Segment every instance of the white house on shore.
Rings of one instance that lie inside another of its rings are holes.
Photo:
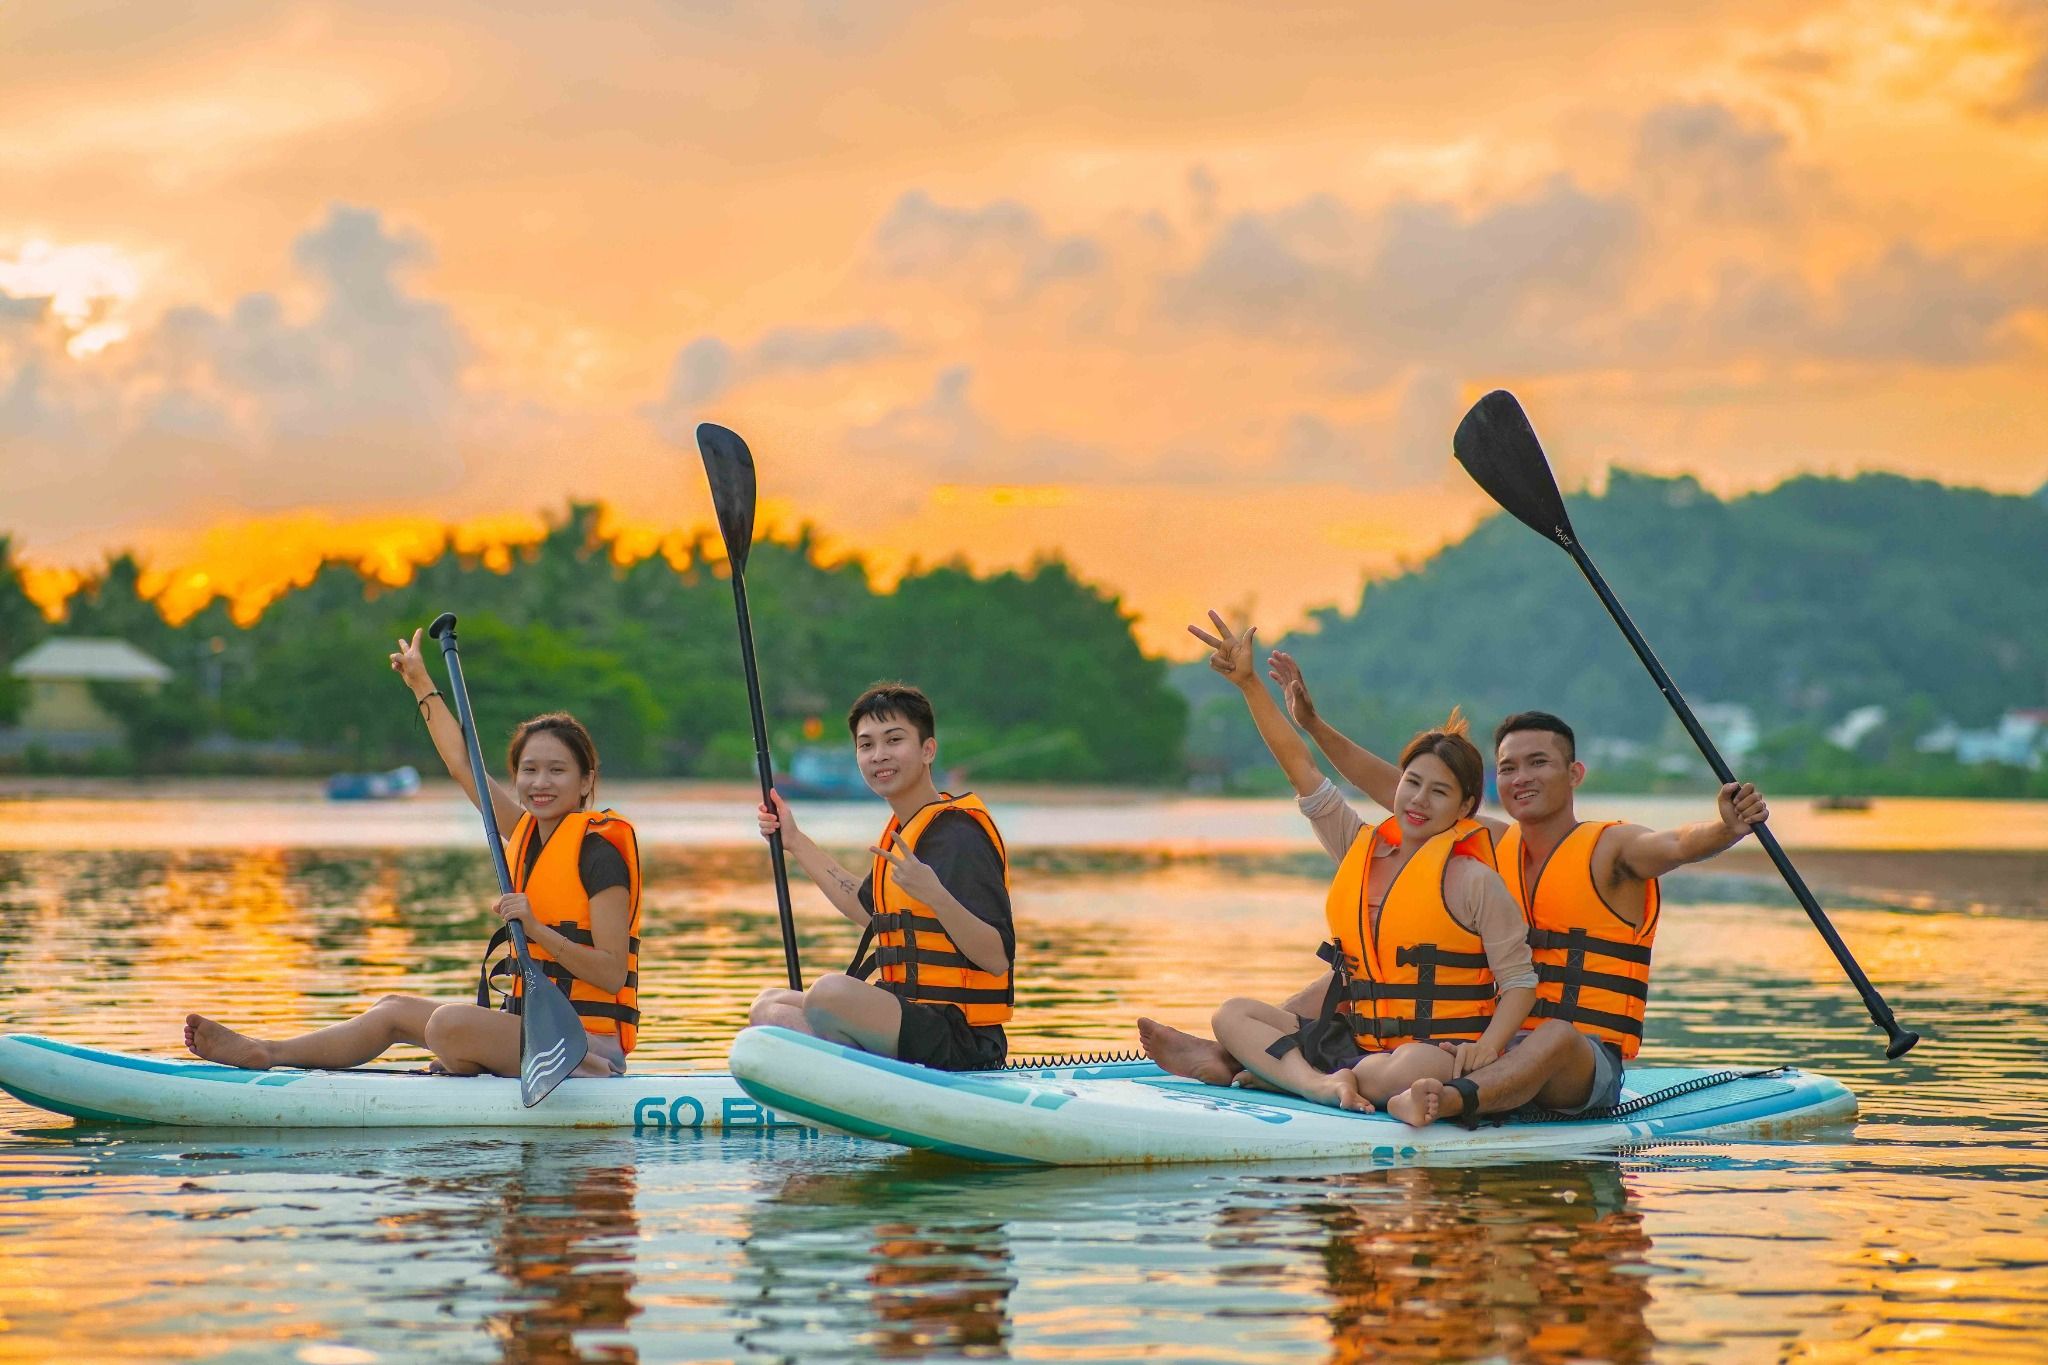
[[[92,696],[93,683],[125,684],[153,693],[174,676],[170,668],[119,638],[50,638],[16,660],[8,671],[26,684],[26,699],[10,747],[40,746],[76,751],[120,744],[124,738],[123,726]]]

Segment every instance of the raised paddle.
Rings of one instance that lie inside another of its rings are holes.
[[[511,946],[521,984],[521,1099],[531,1109],[580,1066],[588,1051],[588,1036],[568,996],[532,961],[524,928],[517,920],[508,923]],[[455,613],[442,613],[427,631],[441,646],[457,718],[463,732],[483,826],[501,894],[513,891],[510,871],[494,813],[489,774],[484,764],[459,659]]]
[[[773,770],[744,583],[744,567],[751,548],[756,504],[756,474],[752,455],[744,440],[732,430],[709,422],[698,425],[696,436],[727,555],[737,617],[740,648],[749,698],[762,803],[772,810]],[[803,990],[783,845],[778,831],[768,838],[789,988]]]
[[[1554,477],[1529,420],[1517,400],[1503,389],[1481,398],[1461,421],[1454,436],[1454,457],[1503,509],[1543,536],[1556,542],[1571,556],[1629,642],[1706,761],[1723,784],[1738,781],[1577,538]],[[1872,1019],[1888,1035],[1887,1057],[1897,1059],[1919,1042],[1919,1034],[1901,1028],[1765,823],[1753,827],[1758,839],[1861,996]]]

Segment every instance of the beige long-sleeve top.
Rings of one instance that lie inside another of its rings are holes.
[[[1528,943],[1526,919],[1497,873],[1474,858],[1453,858],[1446,870],[1444,884],[1446,907],[1455,922],[1481,938],[1498,993],[1519,987],[1535,988],[1539,982]],[[1313,792],[1297,801],[1330,858],[1340,863],[1368,824],[1342,797],[1328,778]],[[1371,907],[1376,931],[1379,906]]]

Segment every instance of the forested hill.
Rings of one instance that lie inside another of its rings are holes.
[[[153,698],[106,688],[99,699],[127,728],[127,752],[86,756],[114,771],[246,769],[273,749],[279,763],[315,768],[433,762],[413,706],[386,663],[394,639],[454,609],[487,753],[521,717],[565,707],[592,725],[608,773],[738,776],[752,772],[754,747],[736,640],[731,587],[708,534],[678,556],[619,564],[593,505],[573,505],[540,543],[517,551],[505,573],[447,550],[398,588],[367,581],[352,563],[327,562],[310,583],[287,592],[244,630],[220,601],[174,627],[138,591],[141,567],[124,555],[70,602],[62,625],[46,623],[23,594],[0,535],[0,662],[13,659],[50,633],[123,638],[174,669],[175,679]],[[762,681],[779,759],[804,740],[845,747],[844,709],[869,681],[898,676],[925,686],[938,711],[942,763],[975,779],[1167,782],[1181,776],[1186,704],[1168,682],[1166,664],[1142,655],[1120,602],[1055,560],[981,577],[956,564],[913,569],[887,594],[874,591],[859,560],[820,563],[807,534],[792,542],[756,541],[746,572]],[[21,710],[22,690],[0,671],[0,727]]]
[[[1689,701],[1747,703],[1763,728],[1823,725],[1864,704],[1885,705],[1900,738],[1948,716],[1965,725],[1990,723],[2006,708],[2048,704],[2048,495],[2011,496],[1875,474],[1849,479],[1802,477],[1765,492],[1723,502],[1693,481],[1615,472],[1604,494],[1567,499],[1580,538]],[[1355,612],[1318,612],[1314,629],[1280,642],[1301,660],[1317,700],[1333,719],[1396,731],[1460,703],[1482,723],[1530,706],[1556,711],[1591,733],[1649,740],[1665,730],[1670,712],[1567,554],[1502,513],[1412,571],[1368,586]],[[1177,679],[1206,712],[1214,695],[1212,680],[1190,668]],[[1197,720],[1197,748],[1213,724]]]

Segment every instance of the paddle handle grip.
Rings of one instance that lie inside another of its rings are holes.
[[[1886,1002],[1868,978],[1766,823],[1753,825],[1755,835],[1864,1002],[1871,1019],[1888,1035],[1887,1057],[1897,1059],[1919,1042],[1919,1034],[1901,1028]],[[1724,785],[1738,781],[1673,681],[1583,548],[1562,533],[1558,536],[1653,679],[1717,779]]]
[[[430,628],[430,635],[440,643],[457,720],[464,738],[482,824],[501,894],[509,894],[513,890],[509,866],[496,820],[488,771],[485,767],[462,670],[453,613],[443,613]],[[523,927],[515,922],[512,926],[515,941],[524,952]]]
[[[756,745],[756,757],[762,804],[772,809],[773,770],[743,574],[735,561],[731,576],[744,672]],[[789,989],[803,991],[785,854],[779,830],[768,837],[772,869]]]

